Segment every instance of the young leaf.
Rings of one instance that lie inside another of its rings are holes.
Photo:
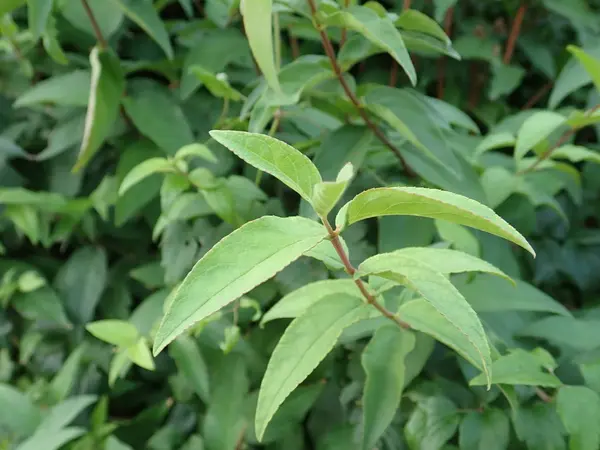
[[[351,163],[347,163],[339,173],[335,182],[323,182],[317,183],[314,187],[312,199],[312,203],[315,210],[320,216],[327,216],[342,196],[350,181],[353,176],[353,168]]]
[[[77,171],[84,167],[99,149],[111,131],[118,116],[121,99],[125,85],[125,80],[118,57],[110,50],[103,50],[95,46],[90,53],[90,61],[92,69],[92,74],[87,113],[86,116],[84,134],[77,162],[72,170]]]
[[[527,153],[530,150],[547,137],[559,127],[565,123],[567,119],[563,116],[557,113],[550,111],[539,111],[527,118],[519,130],[517,137],[514,157],[518,160],[522,159]]]
[[[298,217],[292,218],[284,218],[265,216],[254,221],[247,223],[220,241],[196,264],[177,289],[157,332],[154,343],[154,355],[158,354],[163,348],[193,324],[207,317],[271,277],[326,238],[327,234],[324,227],[310,220]]]
[[[274,57],[273,40],[272,13],[273,6],[272,0],[241,0],[240,10],[243,17],[244,27],[252,53],[270,88],[278,93],[281,89],[278,80]]]
[[[363,410],[363,427],[362,450],[372,450],[390,424],[399,406],[402,392],[405,382],[405,359],[415,346],[415,335],[394,325],[387,325],[378,329],[365,349],[362,355],[361,360],[366,376],[364,391],[362,402]]]
[[[177,151],[175,155],[175,159],[183,159],[189,157],[199,157],[209,162],[215,163],[219,161],[213,153],[206,145],[197,143],[186,145],[181,148]]]
[[[585,386],[564,386],[558,391],[556,408],[561,420],[570,436],[569,440],[571,449],[587,450],[592,450],[600,448],[600,429],[597,425],[600,421],[600,397],[598,393]]]
[[[28,20],[29,28],[33,35],[34,40],[37,40],[44,32],[48,22],[52,8],[53,0],[27,0],[28,8]]]
[[[173,51],[165,25],[151,2],[135,0],[114,0],[126,15],[149,35],[163,50],[169,59],[173,59]]]
[[[194,339],[184,334],[172,342],[169,350],[170,356],[174,359],[177,366],[180,371],[188,381],[196,393],[203,402],[209,404],[209,377],[207,365]]]
[[[154,370],[155,368],[154,362],[146,339],[142,337],[143,338],[139,338],[135,344],[131,345],[125,349],[127,355],[134,363],[143,368],[147,370]]]
[[[286,398],[317,366],[333,348],[344,329],[361,319],[368,318],[370,311],[370,307],[358,298],[334,294],[318,302],[303,315],[294,320],[285,331],[278,344],[273,352],[261,384],[256,415],[255,427],[257,438],[261,439],[272,417]]]
[[[398,253],[392,253],[373,256],[365,261],[358,267],[357,276],[361,277],[375,275],[397,282],[410,288],[422,295],[429,302],[455,327],[464,334],[479,354],[486,376],[490,377],[491,356],[487,338],[480,321],[473,309],[445,275],[437,271],[432,267],[420,261]]]
[[[515,349],[510,353],[499,358],[492,363],[492,384],[499,384],[528,385],[533,386],[558,387],[562,385],[561,381],[554,375],[544,371],[537,357],[521,349]],[[486,381],[482,373],[470,381],[471,386],[485,385]]]
[[[121,347],[127,347],[134,345],[139,336],[138,330],[132,325],[126,321],[109,319],[93,322],[86,325],[86,329],[97,338],[113,345]]]
[[[270,321],[283,318],[295,318],[300,316],[306,312],[312,305],[331,295],[336,294],[352,296],[362,300],[362,295],[353,281],[349,279],[340,279],[336,280],[323,280],[314,282],[306,285],[296,290],[285,296],[280,300],[268,311],[263,316],[261,322],[261,326]]]
[[[596,89],[600,91],[600,60],[590,55],[580,48],[573,45],[566,47],[570,53],[574,55],[583,66],[595,85]]]
[[[491,209],[473,200],[463,196],[442,190],[413,187],[397,187],[393,188],[377,188],[368,190],[358,195],[347,204],[346,217],[348,225],[372,217],[392,215],[408,215],[442,219],[481,230],[504,238],[522,247],[535,256],[534,250],[524,237]]]
[[[237,102],[243,99],[244,97],[241,93],[232,87],[227,80],[227,77],[225,73],[214,74],[198,65],[194,65],[189,70],[200,80],[213,96],[222,98]]]
[[[174,165],[165,158],[156,157],[154,158],[150,158],[135,166],[124,178],[119,188],[119,197],[126,193],[130,188],[139,183],[146,178],[156,173],[174,172]]]
[[[294,148],[283,142],[269,136],[259,134],[235,131],[224,131],[214,130],[210,132],[212,138],[226,147],[249,164],[275,177],[302,196],[306,201],[311,202],[314,185],[322,181],[320,174],[310,159]]]
[[[368,7],[355,5],[345,9],[324,17],[322,21],[325,25],[331,25],[349,29],[358,32],[374,44],[388,52],[398,63],[404,70],[408,76],[412,84],[415,85],[417,79],[416,72],[409,54],[403,41],[401,33],[397,30],[392,21],[387,17],[381,17],[374,11]]]

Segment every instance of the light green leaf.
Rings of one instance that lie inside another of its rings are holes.
[[[48,430],[39,432],[20,444],[17,448],[17,450],[38,450],[42,448],[45,450],[57,450],[62,447],[67,443],[83,435],[87,431],[83,428],[75,427],[70,427],[59,430]]]
[[[555,83],[549,99],[549,107],[555,109],[567,96],[592,82],[590,76],[576,57],[572,57],[563,68]],[[596,58],[600,57],[600,46],[590,48],[586,48],[586,52]]]
[[[437,56],[440,54],[444,54],[460,61],[460,55],[452,47],[451,41],[440,25],[427,15],[419,11],[412,9],[407,9],[403,11],[395,22],[395,24],[401,31],[402,36],[407,48],[413,52],[418,52],[428,56]]]
[[[134,363],[143,368],[147,370],[155,370],[155,365],[146,339],[142,337],[143,338],[138,339],[136,343],[130,346],[125,349],[127,355]]]
[[[313,221],[302,218],[284,218],[265,216],[254,221],[247,223],[220,241],[197,263],[178,288],[157,332],[154,343],[154,355],[158,354],[162,349],[190,326],[212,314],[271,277],[323,240],[327,235],[325,228]]]
[[[272,417],[286,398],[317,366],[334,347],[343,330],[354,323],[369,316],[371,308],[360,299],[346,296],[341,296],[334,294],[318,302],[303,315],[294,320],[285,331],[272,355],[260,388],[255,425],[257,437],[261,439]]]
[[[482,412],[469,412],[463,419],[460,425],[459,432],[459,443],[461,450],[504,450],[508,447],[510,439],[510,424],[508,416],[502,411],[497,409],[487,409]]]
[[[242,100],[244,96],[230,85],[227,79],[227,75],[225,73],[213,74],[199,65],[195,65],[190,68],[190,72],[194,74],[203,84],[213,96],[226,99],[237,102]]]
[[[87,113],[85,121],[85,128],[77,162],[72,171],[77,171],[84,167],[100,148],[110,133],[118,116],[121,99],[125,86],[125,80],[118,57],[110,50],[102,50],[97,46],[92,49],[90,56],[90,61],[92,69],[92,74]]]
[[[26,0],[4,0],[0,5],[0,16],[3,16],[10,13],[14,10],[23,5],[26,3]]]
[[[50,391],[53,398],[59,401],[65,400],[68,396],[78,378],[80,365],[85,352],[85,344],[80,345],[72,351],[52,380],[50,384]]]
[[[517,244],[535,255],[534,250],[522,235],[493,211],[489,208],[469,198],[449,192],[440,190],[414,187],[397,187],[395,188],[377,188],[368,190],[358,195],[348,203],[346,215],[348,224],[372,217],[392,215],[408,215],[442,219],[481,230],[501,237]]]
[[[169,59],[173,59],[173,51],[165,25],[157,12],[151,2],[136,0],[114,0],[127,16],[148,34],[163,50]]]
[[[351,296],[360,299],[363,297],[352,279],[340,279],[338,280],[327,280],[317,281],[306,285],[296,290],[285,296],[280,300],[268,311],[263,316],[261,322],[261,326],[270,321],[283,318],[295,318],[300,316],[306,312],[310,307],[324,298],[334,294]]]
[[[128,355],[126,349],[118,349],[116,353],[110,363],[108,377],[108,384],[112,388],[117,379],[126,375],[132,365],[131,360]]]
[[[589,161],[600,165],[600,154],[594,151],[588,149],[582,146],[568,144],[553,150],[550,156],[553,159],[565,159],[570,161],[576,163],[584,161]]]
[[[533,148],[566,122],[566,118],[560,114],[550,111],[539,111],[527,118],[519,130],[517,135],[517,139],[515,149],[515,159],[520,160]]]
[[[37,40],[44,33],[52,10],[53,0],[27,0],[28,10],[28,20],[29,28],[33,35],[34,40]]]
[[[592,80],[597,90],[600,90],[600,60],[589,54],[580,48],[573,45],[567,47],[569,52],[575,56],[584,68]]]
[[[321,18],[323,24],[346,28],[358,32],[374,44],[388,52],[398,63],[404,70],[408,76],[412,84],[415,85],[417,79],[416,72],[401,35],[392,22],[388,17],[381,17],[369,7],[355,5]]]
[[[177,159],[181,159],[191,157],[198,157],[203,159],[209,162],[217,163],[218,161],[217,157],[214,154],[206,145],[198,143],[194,143],[192,144],[186,145],[181,148],[176,152],[175,157]]]
[[[344,265],[336,251],[329,240],[325,240],[320,243],[309,251],[305,253],[305,256],[313,258],[322,261],[332,270],[344,270]],[[348,247],[344,239],[339,235],[339,239],[344,250],[348,253]]]
[[[12,386],[0,384],[0,403],[4,411],[10,411],[10,414],[0,414],[0,426],[14,435],[20,437],[25,437],[30,436],[41,421],[41,415],[39,409],[33,404],[29,398]]]
[[[594,391],[584,386],[564,386],[558,392],[556,403],[557,411],[569,435],[570,449],[585,450],[594,450],[600,447],[600,429],[597,425],[600,421],[600,396]]]
[[[443,220],[435,220],[435,228],[441,239],[449,244],[456,249],[474,256],[480,256],[481,250],[479,241],[474,235],[472,231],[463,226]]]
[[[272,11],[272,0],[241,0],[240,10],[243,17],[244,27],[252,53],[270,88],[277,92],[281,90],[277,76],[277,69],[275,65],[273,42]]]
[[[91,83],[91,75],[90,71],[78,70],[73,72],[52,77],[37,83],[31,88],[18,97],[13,105],[16,107],[26,107],[41,103],[51,103],[60,105],[81,106],[87,106]]]
[[[170,356],[174,359],[179,370],[189,382],[198,396],[204,403],[209,404],[210,389],[208,369],[205,361],[194,339],[184,334],[172,342],[169,351]]]
[[[439,272],[433,267],[399,251],[392,253],[377,255],[366,260],[358,267],[357,276],[375,275],[391,280],[408,287],[421,295],[454,326],[464,334],[478,353],[485,372],[490,377],[489,368],[491,364],[490,350],[485,332],[479,319],[469,304],[446,276]]]
[[[119,195],[121,196],[127,192],[130,188],[139,183],[146,178],[156,173],[174,172],[175,170],[173,164],[164,158],[156,157],[154,158],[150,158],[135,166],[124,178],[119,188]]]
[[[512,133],[508,132],[500,132],[496,133],[490,134],[483,139],[476,148],[474,153],[474,157],[476,158],[488,151],[500,148],[509,147],[513,147],[516,143],[516,137]]]
[[[362,450],[371,450],[376,446],[377,442],[391,423],[399,406],[405,381],[405,360],[407,356],[415,347],[415,335],[394,325],[387,325],[378,329],[363,352],[361,360],[366,376],[364,391],[362,402],[363,410],[363,427]]]
[[[38,434],[42,432],[55,432],[63,428],[73,421],[82,411],[96,401],[97,397],[94,395],[79,395],[67,399],[50,409],[37,429],[35,434]]]
[[[283,142],[269,136],[259,134],[234,131],[222,131],[214,130],[210,132],[211,137],[226,147],[249,164],[275,177],[302,196],[306,201],[311,202],[314,185],[322,181],[320,174],[310,159],[294,148]]]
[[[51,58],[56,62],[62,65],[67,65],[69,61],[62,48],[58,39],[58,32],[55,19],[53,16],[49,16],[45,31],[43,35],[43,45],[46,51]]]
[[[562,385],[561,381],[554,375],[543,370],[539,360],[536,356],[521,349],[514,349],[510,354],[504,355],[497,359],[492,363],[492,384],[524,385],[550,387],[558,387]],[[470,381],[470,386],[486,385],[486,380],[482,373]]]
[[[417,406],[413,411],[404,429],[405,437],[410,450],[441,449],[444,445],[455,433],[459,423],[460,419],[457,408],[452,401],[445,397],[437,396],[432,397],[428,397],[418,402]]]
[[[136,341],[139,337],[139,333],[135,327],[128,322],[120,320],[109,319],[90,323],[86,325],[86,329],[97,338],[108,343],[121,347],[128,347],[135,344]]]
[[[323,182],[317,183],[314,187],[312,199],[312,203],[315,210],[320,216],[327,216],[329,212],[333,209],[343,194],[354,174],[353,168],[351,163],[347,163],[339,173],[335,182]]]

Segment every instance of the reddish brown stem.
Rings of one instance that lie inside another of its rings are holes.
[[[300,55],[300,51],[298,39],[292,34],[291,30],[288,30],[289,40],[290,46],[292,53],[293,59],[297,59]]]
[[[437,96],[439,99],[443,99],[444,95],[445,87],[445,77],[447,61],[446,57],[442,56],[438,62],[438,73]],[[444,30],[447,36],[451,36],[453,21],[454,11],[454,7],[452,7],[447,10],[444,20]]]
[[[108,48],[108,44],[103,35],[96,19],[93,12],[88,4],[87,0],[81,0],[84,9],[90,21],[93,30],[96,37],[97,41],[101,48],[105,49]]]
[[[551,81],[547,83],[540,89],[539,89],[537,93],[532,96],[522,108],[522,110],[526,110],[530,109],[538,103],[549,91],[552,87],[553,85],[553,81]]]
[[[398,65],[396,61],[392,60],[390,72],[389,86],[394,87],[396,86],[398,78]]]
[[[470,79],[471,87],[469,95],[469,101],[468,106],[470,110],[474,110],[478,106],[480,98],[483,78],[479,71],[480,71],[480,66],[476,61],[472,61],[470,69]]]
[[[336,55],[331,42],[323,28],[319,27],[318,29],[325,52],[329,59],[333,70],[346,95],[357,111],[367,126],[378,138],[382,143],[390,149],[398,159],[407,175],[413,177],[416,175],[408,165],[400,152],[389,140],[380,128],[370,119],[359,100],[351,89],[344,77],[342,70],[337,61]],[[314,20],[316,21],[317,10],[315,0],[307,0]]]
[[[411,8],[411,6],[412,0],[404,0],[403,5],[403,9],[406,10]]]
[[[508,39],[503,59],[504,64],[510,64],[514,51],[517,40],[520,33],[523,21],[527,8],[527,7],[523,2],[517,11]]]
[[[344,267],[347,274],[353,278],[354,282],[367,302],[369,304],[376,308],[383,316],[391,320],[402,328],[407,329],[412,328],[409,324],[403,321],[396,315],[391,312],[378,302],[374,295],[369,292],[363,281],[359,278],[354,278],[356,270],[350,261],[348,256],[339,238],[339,233],[334,231],[326,217],[320,217],[329,234],[330,240]]]
[[[342,28],[341,35],[341,37],[339,45],[340,49],[345,44],[347,37],[347,30],[346,28]],[[347,8],[350,6],[350,0],[344,0],[344,7]]]
[[[551,403],[552,401],[552,397],[550,396],[544,391],[538,387],[536,387],[535,390],[536,394],[543,402],[547,403]]]

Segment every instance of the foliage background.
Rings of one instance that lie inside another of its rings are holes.
[[[320,38],[302,0],[276,1],[282,86],[297,97],[275,106],[257,102],[263,82],[245,38],[238,3],[229,0],[181,1],[88,0],[102,38],[119,58],[102,62],[105,71],[96,98],[95,128],[85,130],[90,94],[90,53],[100,38],[80,0],[3,0],[0,6],[0,302],[0,448],[86,448],[329,449],[357,448],[355,438],[361,431],[361,397],[366,377],[360,360],[371,330],[353,327],[303,385],[284,404],[259,445],[252,429],[257,392],[270,354],[289,321],[275,320],[259,326],[260,317],[285,295],[313,281],[345,276],[305,256],[154,358],[147,351],[168,294],[215,242],[247,221],[263,215],[308,215],[306,205],[269,176],[262,176],[210,139],[207,131],[216,128],[270,133],[310,156],[328,181],[350,160],[359,171],[348,196],[370,187],[403,184],[443,188],[487,203],[530,240],[538,255],[535,260],[495,237],[438,221],[408,217],[389,217],[357,224],[343,233],[353,261],[400,248],[437,243],[481,256],[518,280],[516,288],[483,275],[452,279],[482,319],[491,340],[503,354],[516,355],[502,389],[468,386],[478,371],[452,350],[422,332],[408,360],[403,400],[376,447],[388,449],[600,449],[600,317],[598,307],[600,256],[600,175],[596,120],[593,110],[599,100],[590,75],[566,47],[573,44],[600,58],[600,3],[591,0],[489,1],[452,0],[381,2],[382,7],[406,21],[397,22],[419,74],[416,90],[388,54],[363,49],[338,53],[346,79],[362,100],[405,122],[434,157],[426,156],[403,138],[384,114],[368,113],[401,153],[409,170],[375,137],[346,98],[324,54]],[[193,143],[207,144],[216,161],[200,147],[178,162],[180,170],[194,175],[189,183],[155,165],[141,182],[119,196],[119,187],[132,168],[151,158],[173,157],[180,148]],[[533,135],[532,154],[512,157],[527,129]],[[104,334],[89,324],[104,319],[119,320]],[[337,50],[344,34],[339,27],[326,29]],[[404,11],[410,7],[434,19],[441,27]],[[201,65],[201,77],[189,69]],[[440,29],[453,39],[449,45]]]

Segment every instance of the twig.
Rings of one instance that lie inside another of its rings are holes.
[[[549,158],[556,149],[560,147],[568,141],[580,128],[574,127],[566,131],[556,143],[548,149],[530,166],[518,172],[517,171],[517,175],[522,175],[530,172],[534,170],[543,162]],[[600,103],[586,113],[587,118],[600,109]]]
[[[553,85],[553,81],[550,81],[540,88],[537,93],[532,96],[522,108],[522,110],[526,110],[530,109],[534,106],[546,95]]]
[[[91,23],[97,41],[101,48],[104,49],[108,48],[108,44],[103,35],[96,19],[92,10],[89,5],[87,0],[81,0],[85,11]]]
[[[414,178],[415,174],[406,162],[400,152],[389,140],[377,125],[371,121],[360,102],[349,86],[344,77],[341,68],[338,63],[332,44],[329,38],[323,28],[318,27],[318,29],[324,49],[330,61],[332,68],[348,98],[357,110],[359,114],[367,126],[380,140],[384,144],[391,150],[401,163],[407,175]],[[307,0],[310,7],[313,18],[316,21],[317,10],[315,0]]]
[[[520,33],[524,17],[527,7],[525,3],[522,3],[517,12],[513,23],[511,29],[508,39],[503,59],[503,63],[507,65],[510,63],[518,37]]]
[[[291,28],[288,28],[289,43],[292,52],[292,56],[294,60],[298,58],[301,54],[298,40],[292,33]]]
[[[409,324],[403,321],[397,316],[380,304],[375,297],[369,293],[363,281],[359,278],[354,278],[356,270],[351,263],[347,254],[343,247],[339,238],[339,232],[333,230],[333,229],[326,217],[321,217],[321,220],[328,232],[330,240],[344,267],[347,274],[353,278],[354,282],[367,302],[369,304],[376,308],[383,316],[391,320],[402,328],[407,329],[412,328]]]
[[[445,77],[447,62],[446,56],[441,56],[438,62],[438,74],[437,93],[437,97],[442,100],[444,96],[445,86]],[[444,20],[444,31],[447,36],[450,37],[452,32],[453,19],[454,13],[454,7],[450,7],[446,12]]]
[[[552,401],[552,397],[550,396],[544,391],[538,387],[536,387],[535,390],[536,395],[544,402],[547,403],[551,403]]]
[[[390,72],[389,86],[394,87],[396,86],[398,78],[398,65],[396,61],[392,60]]]
[[[344,27],[341,32],[341,37],[339,45],[340,49],[345,44],[347,37],[347,29]],[[350,5],[350,0],[344,0],[344,8],[348,8]]]
[[[404,0],[403,5],[403,9],[410,9],[412,1],[413,0]]]

